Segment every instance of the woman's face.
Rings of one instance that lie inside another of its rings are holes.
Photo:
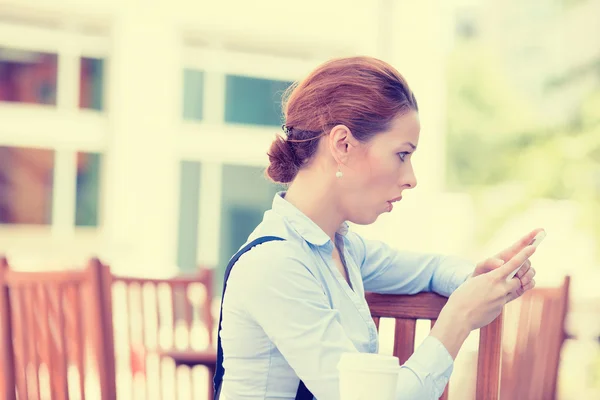
[[[391,211],[395,202],[401,199],[404,190],[414,188],[417,183],[412,164],[411,158],[418,145],[420,130],[420,124],[417,112],[412,110],[395,118],[387,131],[377,134],[366,143],[361,143],[351,138],[343,164],[339,164],[343,176],[337,180],[340,191],[340,206],[348,221],[358,224],[369,224],[374,222],[382,213]]]

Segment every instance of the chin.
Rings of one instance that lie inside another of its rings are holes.
[[[375,222],[378,218],[380,214],[371,214],[367,215],[361,215],[357,216],[350,221],[353,223],[359,225],[369,225]]]

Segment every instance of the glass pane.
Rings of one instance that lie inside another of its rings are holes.
[[[270,125],[279,126],[282,122],[281,102],[283,93],[293,82],[278,81],[240,76],[228,75],[226,78],[226,90],[225,121],[231,123],[236,123],[262,125]]]
[[[51,223],[53,186],[54,160],[54,150],[0,146],[0,224],[32,224],[45,225]]]
[[[75,222],[76,226],[98,226],[98,222],[100,181],[100,177],[102,162],[102,158],[101,154],[95,153],[78,153],[77,158],[77,176]]]
[[[184,71],[184,87],[183,93],[184,97],[183,102],[183,118],[186,120],[202,120],[203,116],[204,77],[204,72],[196,70],[186,69]]]
[[[36,52],[0,47],[0,101],[13,102],[56,105],[57,75],[57,54]]]
[[[200,162],[182,161],[181,167],[179,211],[177,264],[181,270],[194,271],[197,267],[197,255],[199,211],[200,178],[201,166]]]
[[[221,239],[219,268],[222,270],[217,275],[218,279],[222,277],[228,261],[233,254],[244,244],[248,236],[262,220],[264,212],[271,208],[273,197],[276,192],[281,190],[280,186],[272,184],[266,179],[262,168],[245,166],[223,165],[221,220]],[[215,288],[222,287],[221,282],[215,282]]]
[[[103,110],[104,98],[104,59],[88,58],[81,58],[81,63],[80,67],[81,71],[80,82],[80,95],[79,104],[80,108],[96,110],[100,111]]]

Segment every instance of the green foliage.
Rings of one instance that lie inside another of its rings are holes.
[[[600,200],[600,87],[591,88],[567,123],[561,126],[552,126],[545,122],[530,99],[509,81],[503,65],[481,42],[469,41],[458,45],[449,60],[448,79],[448,97],[447,184],[450,190],[465,191],[473,194],[480,222],[479,238],[484,242],[493,231],[490,226],[496,227],[511,214],[523,209],[535,198],[567,199],[579,202],[583,212],[582,226],[589,228],[600,239],[600,214],[597,210]],[[491,192],[508,183],[521,187],[521,194],[516,201],[505,201],[503,206],[488,207],[485,200]],[[564,78],[554,80],[548,90],[566,90],[570,80],[581,80],[581,74],[571,74]],[[584,69],[593,74],[600,71],[600,62],[597,69]]]

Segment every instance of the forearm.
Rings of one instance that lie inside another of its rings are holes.
[[[449,352],[453,359],[455,359],[459,351],[470,332],[467,325],[459,315],[448,315],[448,311],[444,309],[430,332],[430,336],[432,336],[439,340]]]

